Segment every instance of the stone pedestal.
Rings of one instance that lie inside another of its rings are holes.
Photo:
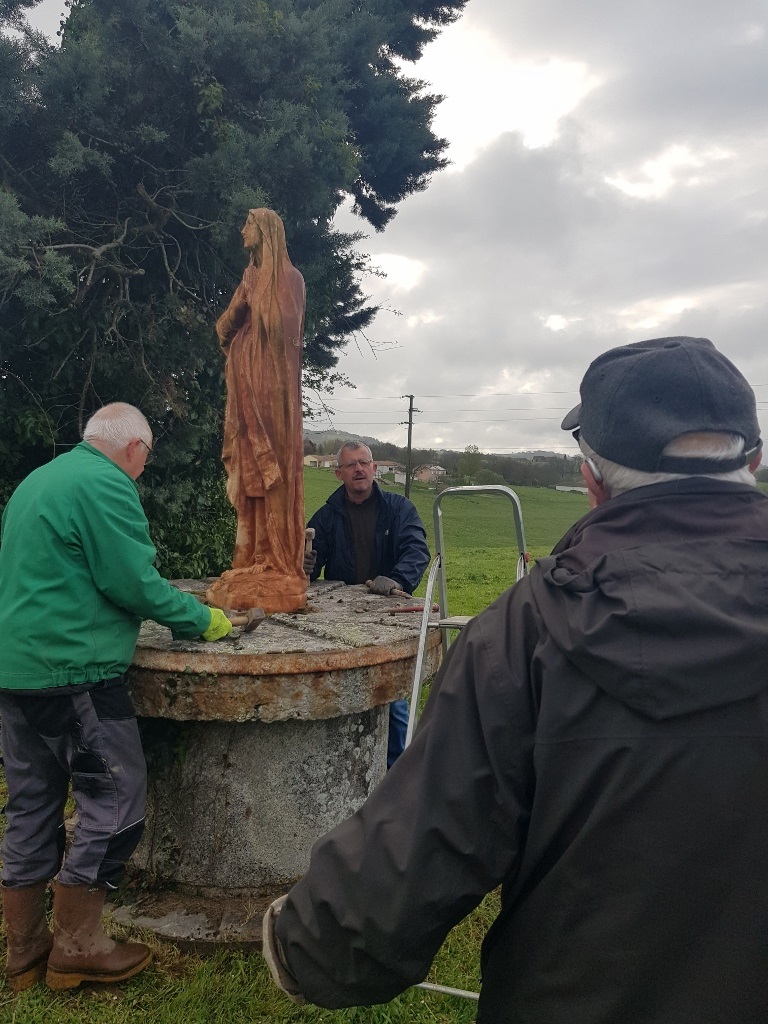
[[[385,773],[389,702],[410,695],[421,614],[390,612],[408,601],[370,595],[365,588],[320,582],[311,585],[305,613],[272,615],[255,631],[211,644],[173,641],[167,629],[145,622],[129,676],[148,762],[149,788],[147,828],[130,867],[147,886],[139,902],[116,911],[117,920],[131,921],[186,946],[200,948],[216,943],[257,944],[263,910],[307,869],[312,842],[358,808]],[[438,631],[431,631],[427,662],[429,674],[436,670],[440,652]],[[205,590],[205,582],[179,581],[183,589]]]

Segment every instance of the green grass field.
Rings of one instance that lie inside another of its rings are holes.
[[[9,1024],[253,1024],[452,1024],[470,1024],[475,1018],[476,1003],[413,988],[385,1006],[334,1012],[291,1004],[275,989],[260,956],[224,951],[208,959],[184,954],[145,935],[157,954],[155,964],[136,979],[121,986],[90,987],[67,994],[52,994],[41,985],[13,999],[7,988],[0,988],[0,1023]],[[454,613],[475,614],[514,581],[516,554],[509,503],[500,497],[463,496],[446,499],[444,513],[450,609]],[[492,892],[474,913],[452,931],[439,953],[428,980],[453,987],[478,990],[479,952],[483,936],[498,910],[498,895]],[[521,487],[517,492],[522,504],[528,551],[535,557],[546,554],[571,524],[588,510],[584,495]],[[305,477],[305,508],[308,519],[338,484],[331,471],[307,470]],[[417,485],[411,495],[427,528],[430,547],[433,551],[432,510],[435,493]],[[0,775],[0,802],[5,797]]]
[[[476,614],[515,581],[517,551],[511,503],[507,498],[497,495],[462,494],[447,496],[442,503],[449,610],[454,614]],[[558,492],[549,488],[514,488],[522,508],[526,547],[533,559],[546,555],[573,523],[589,510],[586,496],[577,492]],[[305,473],[305,507],[307,521],[339,484],[331,470],[307,469]],[[433,508],[436,492],[417,484],[410,495],[426,528],[430,551],[434,552]],[[385,485],[385,489],[403,493],[403,488]],[[416,594],[425,592],[423,582]]]

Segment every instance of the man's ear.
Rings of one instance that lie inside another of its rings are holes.
[[[587,463],[582,463],[580,470],[582,476],[588,489],[590,508],[593,509],[609,500],[610,496],[603,481],[598,481]]]
[[[757,469],[760,465],[762,460],[762,448],[757,454],[755,458],[750,462],[748,467],[751,473],[755,473]]]
[[[336,478],[341,481],[342,480],[342,476],[341,472],[339,468],[335,468],[334,473],[335,471]]]

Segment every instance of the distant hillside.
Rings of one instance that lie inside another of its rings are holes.
[[[341,430],[327,429],[329,430],[316,431],[304,429],[304,438],[319,446],[331,439],[338,439],[343,442],[349,440],[362,440],[369,447],[381,448],[385,443],[374,437],[358,434],[354,434]],[[562,453],[557,453],[545,450],[530,450],[504,454],[509,458],[526,461],[531,461],[535,458],[562,458]],[[463,454],[463,449],[455,450],[450,449],[446,450],[438,450],[437,455],[447,451],[452,454]]]
[[[304,438],[311,441],[316,445],[320,445],[331,439],[338,439],[343,442],[349,440],[361,440],[370,447],[374,445],[378,446],[382,443],[377,439],[366,435],[354,434],[341,430],[327,429],[329,430],[316,431],[304,429]]]

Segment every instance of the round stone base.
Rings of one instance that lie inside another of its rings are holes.
[[[159,939],[171,942],[183,951],[204,954],[214,953],[223,947],[259,950],[262,944],[262,923],[264,915],[271,901],[287,891],[287,887],[270,894],[255,894],[246,890],[241,893],[232,890],[176,891],[152,891],[138,898],[135,902],[117,907],[109,907],[112,919],[121,924],[151,931]]]
[[[379,706],[362,713],[314,721],[252,722],[190,722],[138,719],[149,775],[145,833],[132,859],[132,871],[152,884],[201,889],[208,887],[274,894],[284,891],[306,871],[312,843],[359,808],[386,771],[388,706]]]
[[[253,946],[260,942],[261,917],[271,901],[289,889],[306,870],[313,841],[356,811],[385,774],[389,703],[410,694],[421,614],[403,613],[401,599],[370,595],[366,588],[324,582],[311,584],[308,605],[301,613],[271,615],[253,632],[237,631],[215,643],[173,639],[169,631],[153,623],[144,623],[129,676],[148,766],[148,802],[145,832],[129,868],[139,886],[139,899],[113,912],[116,920],[147,928],[185,948],[204,950],[222,945]],[[432,675],[440,661],[440,631],[431,630],[425,654],[425,674]],[[213,580],[175,582],[181,589],[200,594]]]

